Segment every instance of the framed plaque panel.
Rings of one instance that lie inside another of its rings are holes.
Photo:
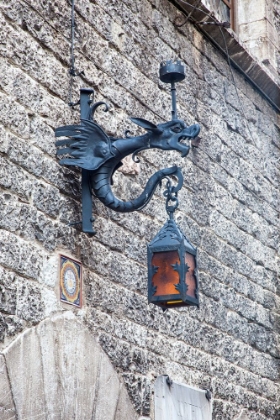
[[[60,300],[65,303],[79,307],[81,307],[81,301],[82,277],[82,268],[81,263],[66,256],[60,254]]]

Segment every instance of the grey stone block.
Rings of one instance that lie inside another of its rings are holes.
[[[80,170],[60,167],[55,155],[54,130],[57,126],[79,122],[79,109],[72,110],[67,105],[69,93],[69,67],[70,5],[61,0],[53,2],[7,0],[0,11],[0,33],[5,42],[0,45],[0,214],[0,339],[3,350],[24,330],[40,323],[34,338],[34,348],[40,346],[41,358],[33,364],[43,371],[45,391],[49,396],[45,407],[39,396],[34,408],[40,419],[45,408],[58,420],[76,414],[83,419],[82,405],[72,406],[74,391],[94,410],[92,400],[97,394],[96,384],[89,390],[83,387],[90,385],[89,374],[97,380],[97,365],[88,363],[84,375],[71,364],[78,353],[84,361],[92,351],[91,340],[81,326],[75,336],[70,327],[72,319],[57,322],[64,336],[43,319],[54,312],[63,310],[58,298],[57,258],[59,252],[69,254],[82,261],[84,273],[84,302],[82,310],[72,309],[89,326],[125,384],[115,382],[110,392],[115,419],[134,419],[135,415],[154,419],[153,402],[153,384],[156,377],[167,372],[176,380],[214,390],[213,418],[224,420],[242,419],[265,420],[278,418],[279,392],[279,321],[280,295],[279,278],[279,117],[266,100],[233,69],[238,96],[226,61],[190,22],[180,28],[175,27],[174,18],[182,14],[169,0],[101,0],[76,2],[75,65],[79,71],[84,70],[82,78],[76,77],[73,84],[73,100],[77,100],[80,86],[94,87],[97,100],[109,102],[110,112],[96,112],[97,121],[113,136],[122,136],[125,129],[142,134],[127,118],[134,115],[157,123],[169,119],[171,107],[169,88],[157,80],[159,61],[179,56],[186,66],[186,80],[177,86],[178,112],[187,124],[200,123],[202,140],[198,150],[193,149],[183,161],[178,154],[154,150],[141,152],[141,171],[138,176],[115,174],[114,192],[123,198],[137,196],[155,170],[176,164],[182,167],[186,183],[179,194],[180,205],[176,217],[183,231],[198,248],[198,266],[200,274],[200,309],[179,309],[165,312],[147,304],[146,245],[166,220],[162,190],[158,190],[148,206],[139,213],[125,214],[113,213],[94,199],[94,212],[97,234],[93,239],[82,233],[79,226],[69,227],[68,222],[81,220]],[[66,377],[68,372],[82,384],[79,389],[65,380],[54,385],[51,378],[57,378],[57,368]],[[0,416],[19,416],[1,400]],[[64,389],[69,410],[62,415],[57,400],[64,398]],[[72,342],[59,356],[55,349],[65,342],[68,334]],[[275,24],[279,23],[279,1],[273,3]],[[116,377],[113,368],[104,368],[104,377]],[[17,399],[28,406],[19,395],[26,392],[20,382]],[[35,372],[33,388],[41,381],[39,373]],[[100,407],[95,412],[103,419],[105,414]],[[103,405],[105,398],[102,392],[98,397]],[[28,375],[33,375],[31,365]]]

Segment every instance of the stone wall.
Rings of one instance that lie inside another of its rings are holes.
[[[73,309],[75,316],[84,323],[109,357],[121,380],[125,382],[133,405],[139,415],[153,418],[153,385],[157,375],[168,374],[174,380],[201,388],[210,388],[213,398],[213,419],[275,420],[279,418],[279,330],[280,326],[279,249],[279,126],[279,116],[258,92],[233,69],[234,83],[227,62],[190,23],[177,29],[173,23],[178,11],[168,0],[76,0],[76,67],[85,74],[74,81],[73,100],[78,99],[80,86],[94,87],[97,99],[110,103],[109,113],[98,111],[97,118],[106,131],[121,136],[125,129],[137,130],[128,120],[129,116],[143,117],[156,123],[170,118],[170,96],[167,89],[158,82],[158,65],[164,59],[180,56],[186,67],[186,79],[178,86],[179,116],[189,124],[197,121],[201,126],[202,145],[183,160],[176,153],[153,151],[141,152],[140,175],[116,174],[114,188],[119,197],[136,195],[156,170],[176,163],[182,166],[185,178],[176,219],[182,229],[199,251],[200,293],[201,309],[160,310],[147,304],[146,246],[166,219],[162,194],[159,190],[149,205],[140,212],[129,214],[117,214],[94,202],[96,236],[92,239],[67,223],[80,219],[80,172],[59,166],[55,155],[54,127],[79,121],[79,110],[71,110],[67,105],[69,94],[70,5],[64,0],[7,0],[0,6],[0,160],[0,252],[0,338],[3,351],[19,334],[48,317],[71,308],[59,302],[58,285],[58,257],[59,251],[82,261],[84,272],[84,303],[80,310]]]
[[[279,21],[280,17],[279,12],[279,2],[272,0],[232,0],[233,10],[231,24],[236,38],[245,49],[275,82],[279,84]],[[201,4],[205,6],[209,12],[202,15],[204,19],[208,19],[210,15],[215,17],[219,22],[229,20],[225,14],[226,7],[222,0],[201,0]],[[184,4],[184,0],[173,0],[179,4]],[[263,83],[260,78],[257,83]],[[195,5],[195,0],[190,1]]]
[[[280,4],[279,0],[277,0],[273,2],[274,9],[273,7],[274,17],[274,23],[276,30],[278,34],[278,39],[279,41],[280,26]],[[280,74],[280,52],[279,43],[278,41],[278,46],[277,50],[276,55],[277,66],[278,74]]]
[[[264,0],[250,1],[237,1],[236,12],[236,23],[239,39],[249,51],[264,67],[271,77],[279,77],[278,73],[277,56],[279,48],[279,42],[276,22],[279,18],[277,11],[277,3],[271,0]]]

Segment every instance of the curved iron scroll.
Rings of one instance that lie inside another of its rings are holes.
[[[113,193],[111,189],[111,180],[114,172],[121,164],[122,159],[131,154],[135,157],[139,151],[152,148],[156,148],[164,150],[178,150],[183,158],[189,153],[191,140],[196,140],[201,127],[197,124],[188,126],[181,120],[177,119],[156,125],[142,118],[130,118],[133,122],[145,130],[146,134],[140,136],[120,138],[110,138],[93,119],[94,113],[99,106],[105,105],[105,112],[109,106],[103,102],[98,102],[92,105],[90,98],[93,93],[93,89],[81,89],[81,123],[77,125],[62,126],[55,130],[56,137],[64,137],[55,143],[58,148],[57,155],[62,155],[61,165],[74,165],[82,168],[83,220],[83,232],[94,233],[92,226],[92,199],[89,184],[95,196],[108,207],[119,212],[130,212],[142,209],[150,200],[158,184],[167,176],[174,175],[179,179],[177,188],[181,188],[183,179],[180,169],[176,166],[158,171],[149,179],[143,192],[138,198],[128,201],[119,200]],[[182,142],[189,139],[189,143]]]

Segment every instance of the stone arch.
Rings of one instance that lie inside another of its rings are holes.
[[[0,420],[7,420],[34,420],[135,420],[137,416],[130,401],[125,387],[122,383],[107,356],[88,330],[76,317],[71,311],[47,319],[22,334],[9,345],[0,355]]]

